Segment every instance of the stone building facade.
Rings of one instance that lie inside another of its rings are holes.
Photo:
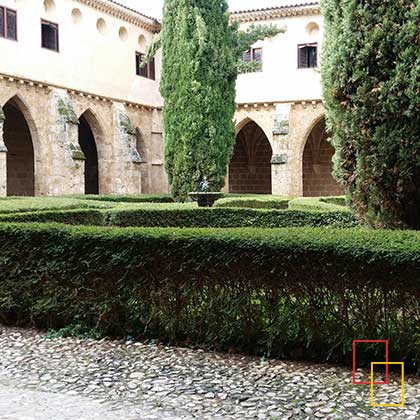
[[[0,195],[128,194],[169,192],[163,161],[162,99],[159,93],[161,53],[157,53],[154,63],[140,71],[138,63],[147,45],[160,30],[159,22],[110,0],[0,0],[0,54],[7,59],[0,60]],[[285,29],[285,33],[258,43],[243,57],[254,57],[262,64],[257,72],[240,75],[237,86],[237,110],[235,116],[237,140],[233,156],[228,169],[225,190],[236,193],[259,193],[296,196],[335,195],[342,191],[331,175],[333,150],[327,139],[319,71],[319,54],[322,42],[323,28],[318,1],[304,1],[291,5],[289,0],[283,0],[284,5],[273,8],[232,13],[232,20],[238,20],[244,30],[253,23],[272,23]]]
[[[136,54],[144,52],[145,46],[161,28],[158,22],[107,0],[19,0],[0,0],[0,17],[12,15],[11,20],[0,26],[0,54],[8,59],[0,62],[0,196],[11,195],[116,194],[155,193],[168,191],[167,179],[163,165],[163,142],[161,117],[162,103],[159,93],[160,60],[158,55],[154,74],[138,75]]]
[[[323,23],[318,1],[303,1],[299,4],[287,0],[279,7],[233,13],[232,19],[240,22],[241,28],[245,29],[253,24],[270,23],[285,29],[284,33],[270,39],[256,43],[252,48],[261,64],[260,70],[249,74],[240,75],[237,87],[237,108],[235,116],[237,139],[233,158],[230,164],[225,190],[236,193],[270,193],[278,195],[306,196],[334,195],[343,193],[342,187],[332,177],[332,166],[333,148],[329,142],[325,126],[325,111],[323,105],[319,67],[323,33]]]

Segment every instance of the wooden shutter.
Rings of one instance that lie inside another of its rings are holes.
[[[262,68],[262,48],[253,49],[253,52],[252,57],[255,62],[258,63],[257,66],[257,70],[259,70],[259,72]]]
[[[42,47],[45,48],[56,51],[58,51],[59,47],[58,42],[58,26],[57,24],[49,23],[51,22],[42,21]]]
[[[13,40],[17,40],[17,16],[15,11],[10,10],[6,10],[6,24],[7,32],[6,37],[9,39]]]
[[[151,58],[153,59],[148,63],[149,69],[148,75],[150,79],[155,80],[155,58]]]
[[[245,63],[249,63],[252,59],[252,51],[250,50],[243,52],[243,62]]]
[[[305,45],[302,45],[298,46],[298,68],[308,68],[308,47]]]
[[[308,48],[308,64],[310,68],[316,68],[317,66],[317,46],[311,46],[309,47]]]

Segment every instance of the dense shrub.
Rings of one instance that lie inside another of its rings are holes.
[[[355,1],[321,0],[326,30],[322,66],[324,94],[328,123],[336,153],[334,159],[334,174],[345,186],[358,216],[373,226],[397,228],[406,227],[420,229],[420,96],[419,92],[420,80],[420,2],[411,0],[383,0]]]
[[[88,200],[108,202],[117,203],[173,203],[174,201],[171,195],[167,194],[141,194],[139,195],[83,195],[73,196],[74,198],[78,198],[84,200]]]
[[[293,210],[308,211],[338,212],[344,212],[351,213],[350,209],[345,205],[345,198],[335,197],[301,197],[289,201],[288,207]]]
[[[105,213],[100,210],[92,209],[77,209],[75,210],[50,210],[44,211],[22,212],[3,214],[0,213],[0,222],[12,222],[27,223],[34,222],[45,223],[52,222],[76,225],[105,225]]]
[[[91,328],[103,334],[118,336],[152,337],[175,343],[189,343],[222,350],[230,348],[278,357],[296,356],[320,360],[349,361],[352,339],[390,339],[392,360],[403,360],[411,367],[418,367],[420,360],[420,234],[411,232],[312,229],[249,230],[136,229],[77,227],[58,225],[0,225],[0,320],[18,325],[33,324],[39,327],[59,328],[76,322],[82,330]]]
[[[238,227],[271,228],[312,226],[317,227],[354,227],[359,224],[350,212],[325,212],[281,210],[269,210],[238,208],[214,208],[210,209],[202,208],[174,207],[165,209],[149,207],[150,208],[116,209],[105,211],[107,225],[127,227],[131,226],[146,227],[206,227],[223,228]]]
[[[23,212],[54,210],[63,210],[89,208],[109,208],[113,206],[112,203],[108,203],[92,202],[78,198],[56,197],[8,197],[6,198],[0,198],[0,214],[5,214]]]
[[[242,196],[228,196],[217,201],[214,206],[217,207],[229,207],[252,208],[280,209],[287,209],[290,198],[280,196],[264,195],[246,195]]]
[[[205,209],[176,205],[169,207],[149,207],[123,208],[111,210],[96,210],[92,209],[70,210],[61,210],[21,213],[0,215],[0,222],[56,222],[77,225],[96,225],[130,227],[179,227],[186,228],[203,227],[224,228],[237,227],[270,228],[311,226],[316,227],[337,227],[346,228],[358,226],[358,222],[350,213],[340,212],[299,211],[287,210],[286,211],[226,208]]]

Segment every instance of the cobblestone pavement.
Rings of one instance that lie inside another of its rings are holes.
[[[217,354],[202,351],[166,347],[148,344],[73,339],[48,339],[40,332],[0,327],[0,420],[77,420],[220,419],[297,419],[301,420],[324,419],[358,420],[367,419],[420,420],[420,377],[408,377],[406,381],[406,408],[370,408],[369,387],[351,385],[351,372],[347,369],[324,365],[316,365],[277,361],[263,361],[257,358]],[[378,387],[376,395],[378,402],[397,402],[400,391],[397,386],[390,388]]]

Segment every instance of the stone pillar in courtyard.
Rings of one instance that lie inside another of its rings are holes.
[[[132,123],[123,104],[119,103],[113,103],[114,127],[114,142],[115,146],[114,177],[115,193],[120,194],[138,194],[142,192],[141,185],[141,167],[142,161],[139,153],[137,147],[136,129]]]
[[[51,178],[49,184],[50,195],[75,194],[84,194],[84,173],[85,157],[79,145],[78,132],[78,128],[79,122],[68,93],[64,90],[60,89],[52,89],[51,94],[51,101],[52,113],[54,121],[50,129],[51,137],[50,142],[52,154],[51,165]]]
[[[5,144],[3,140],[3,127],[5,119],[5,115],[0,107],[0,196],[7,196],[7,149]]]
[[[291,104],[279,104],[276,108],[276,113],[273,131],[273,145],[272,168],[272,191],[273,195],[277,195],[288,196],[293,195],[292,185],[292,175],[290,161],[291,157],[289,141]]]

